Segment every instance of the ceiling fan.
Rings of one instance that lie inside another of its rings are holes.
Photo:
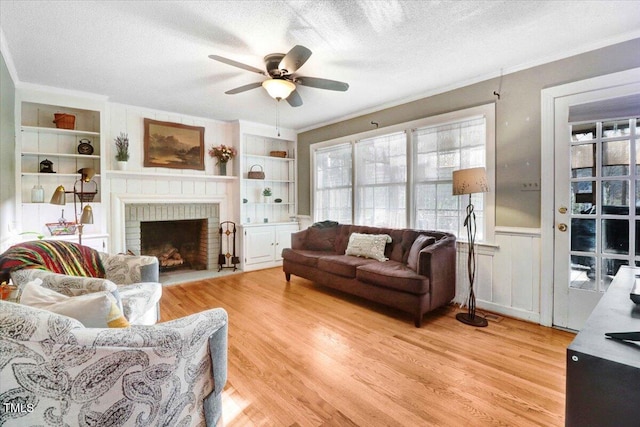
[[[236,94],[263,86],[271,97],[279,101],[285,98],[292,107],[297,107],[303,104],[301,97],[296,89],[296,85],[299,85],[334,91],[346,91],[350,86],[346,83],[322,78],[299,76],[293,74],[308,60],[312,53],[308,48],[297,44],[287,54],[277,53],[268,54],[264,58],[266,72],[258,68],[248,65],[217,55],[208,55],[212,59],[236,67],[270,77],[262,82],[251,83],[226,91],[225,94]]]

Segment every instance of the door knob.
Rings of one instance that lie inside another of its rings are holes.
[[[558,230],[562,232],[566,232],[568,228],[566,224],[562,223],[558,224]]]

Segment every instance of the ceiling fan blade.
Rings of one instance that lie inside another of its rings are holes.
[[[251,83],[226,91],[225,94],[235,94],[243,92],[260,87],[261,87],[262,83],[260,82],[254,82],[256,83]]]
[[[266,75],[265,71],[262,70],[255,67],[238,62],[227,58],[216,55],[209,55],[209,58],[232,66],[253,72],[264,75]]]
[[[289,104],[293,107],[297,107],[302,106],[303,102],[297,90],[294,90],[286,99]]]
[[[347,91],[350,86],[346,83],[338,81],[321,78],[311,77],[301,77],[303,76],[294,78],[294,82],[301,85],[311,87],[328,90],[339,91]]]
[[[279,65],[279,70],[286,70],[289,74],[293,73],[297,70],[308,60],[312,53],[309,49],[301,45],[296,45],[283,57]]]

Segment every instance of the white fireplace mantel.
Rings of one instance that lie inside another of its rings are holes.
[[[160,180],[164,179],[198,181],[202,180],[209,181],[216,181],[220,182],[233,181],[239,179],[235,176],[214,175],[204,174],[194,174],[164,173],[141,171],[122,171],[110,170],[105,172],[108,178],[130,178],[141,179]]]

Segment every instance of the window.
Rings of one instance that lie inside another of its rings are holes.
[[[312,200],[315,221],[334,220],[343,223],[352,223],[395,228],[434,229],[451,232],[463,240],[466,235],[463,223],[469,196],[452,196],[452,172],[457,169],[485,166],[491,192],[472,194],[472,200],[475,210],[478,240],[493,240],[494,184],[495,104],[490,104],[428,118],[336,140],[315,144],[311,147],[314,189]]]
[[[463,223],[469,198],[452,195],[452,174],[454,170],[485,166],[485,139],[486,132],[485,117],[444,125],[419,128],[413,131],[412,139],[414,146],[414,213],[414,227],[420,229],[433,229],[452,232],[458,236],[464,236],[465,231]],[[483,207],[484,193],[472,194],[477,227],[477,240],[483,240]]]
[[[315,162],[314,217],[319,221],[330,219],[341,223],[348,224],[352,223],[352,144],[339,144],[315,151]]]
[[[407,225],[406,211],[407,151],[406,134],[401,132],[362,140],[356,144],[356,200],[355,213],[356,223],[382,227],[403,228]]]

